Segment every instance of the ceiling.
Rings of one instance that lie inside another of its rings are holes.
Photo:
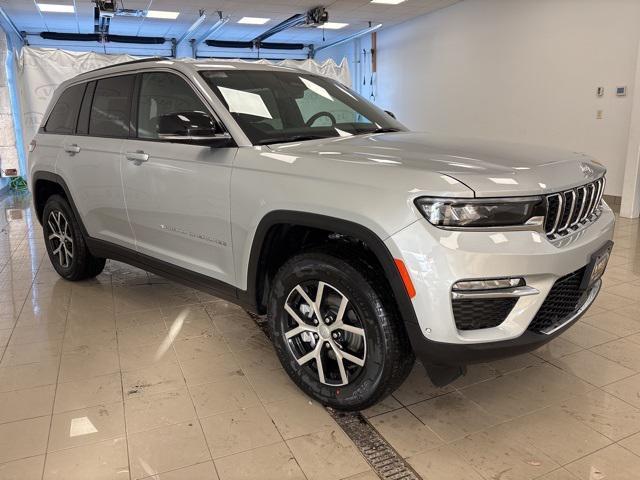
[[[199,16],[199,11],[205,9],[209,17],[195,34],[201,34],[216,21],[216,11],[221,10],[223,14],[232,16],[230,22],[210,38],[221,40],[250,40],[292,15],[303,12],[322,4],[329,12],[330,21],[348,23],[347,27],[337,30],[298,27],[286,30],[270,38],[269,41],[312,43],[319,47],[324,41],[330,42],[367,28],[370,21],[374,24],[381,23],[386,27],[397,24],[455,3],[460,0],[408,0],[398,5],[373,4],[368,0],[325,0],[324,4],[319,0],[120,0],[120,6],[130,9],[179,11],[180,15],[174,20],[128,17],[116,17],[111,22],[110,33],[122,35],[157,36],[168,38],[179,38]],[[2,0],[1,5],[19,30],[34,33],[46,31],[81,33],[92,33],[94,29],[93,12],[94,4],[89,0],[37,0],[41,3],[76,5],[76,13],[40,13],[35,0]],[[243,16],[271,18],[266,25],[241,25],[236,22]]]

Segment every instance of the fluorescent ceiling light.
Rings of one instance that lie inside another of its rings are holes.
[[[244,24],[259,25],[263,25],[267,23],[270,19],[271,18],[250,17],[243,17],[236,23]]]
[[[74,6],[72,5],[50,4],[38,3],[36,4],[41,12],[69,13],[74,13],[75,11]]]
[[[396,5],[404,2],[406,0],[371,0],[371,3],[383,4]]]
[[[167,19],[175,19],[179,16],[180,12],[171,11],[149,10],[146,13],[146,17],[148,18]]]
[[[337,29],[341,29],[349,25],[348,23],[329,22],[325,22],[321,27],[321,28],[337,30]]]

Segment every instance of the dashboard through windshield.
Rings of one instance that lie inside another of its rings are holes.
[[[327,78],[302,73],[254,70],[202,70],[200,74],[236,120],[252,143],[258,145],[382,132],[405,131],[405,127],[391,116],[338,82]]]

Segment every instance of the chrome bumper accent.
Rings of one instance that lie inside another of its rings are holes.
[[[514,298],[535,295],[539,294],[538,290],[532,287],[526,286],[519,287],[500,289],[469,291],[452,291],[452,299],[456,300],[469,299],[484,299],[507,298]]]

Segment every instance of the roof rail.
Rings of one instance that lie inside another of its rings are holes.
[[[114,67],[122,66],[155,61],[167,60],[167,57],[157,56],[152,57],[144,58],[123,62],[121,63],[112,64],[92,70],[88,72],[94,72]]]

